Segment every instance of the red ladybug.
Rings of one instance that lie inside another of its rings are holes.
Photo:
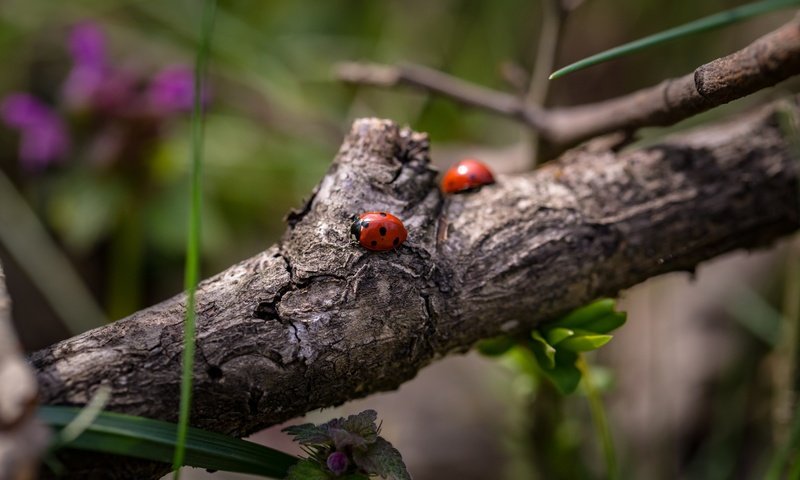
[[[407,239],[407,231],[400,219],[391,214],[384,212],[366,212],[357,217],[351,226],[350,232],[360,244],[362,246],[370,250],[381,251],[391,250],[400,246]]]
[[[480,161],[473,159],[464,159],[451,167],[444,175],[441,184],[441,188],[444,193],[451,194],[455,193],[475,191],[479,189],[483,186],[495,183],[494,177],[488,167]]]

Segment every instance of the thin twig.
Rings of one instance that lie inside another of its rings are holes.
[[[545,107],[549,90],[550,81],[548,77],[553,68],[560,43],[562,28],[567,17],[567,11],[563,10],[559,0],[545,0],[541,2],[542,8],[542,22],[535,60],[527,95],[525,101],[528,106]],[[533,128],[530,141],[531,147],[531,158],[533,168],[537,165],[540,155],[540,134]]]
[[[344,82],[385,87],[409,86],[442,95],[469,106],[476,107],[520,121],[535,130],[558,150],[563,150],[587,139],[616,131],[631,131],[648,126],[667,126],[697,114],[771,86],[800,73],[800,16],[796,16],[793,20],[735,53],[700,66],[691,73],[611,100],[574,107],[547,110],[526,104],[515,96],[483,87],[425,67],[411,65],[395,66],[355,63],[343,63],[336,69],[337,77]]]
[[[420,65],[408,64],[397,66],[352,62],[346,62],[336,65],[335,74],[338,79],[347,83],[371,85],[388,88],[407,86],[443,95],[465,105],[482,109],[519,120],[538,129],[544,127],[538,120],[537,108],[526,108],[517,96],[486,88]]]

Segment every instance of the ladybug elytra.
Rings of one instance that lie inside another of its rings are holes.
[[[350,233],[365,248],[376,251],[383,251],[395,249],[401,245],[407,238],[407,231],[400,219],[393,215],[386,212],[366,212],[357,217],[351,226]]]
[[[449,194],[474,191],[478,190],[483,186],[495,183],[494,177],[488,167],[480,161],[473,159],[464,159],[451,167],[444,175],[441,184],[441,188],[443,192]]]

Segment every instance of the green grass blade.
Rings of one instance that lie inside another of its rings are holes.
[[[721,27],[756,16],[776,10],[800,5],[800,0],[767,0],[748,4],[696,20],[671,29],[613,48],[573,63],[556,71],[549,76],[551,80],[582,69],[623,56],[672,40],[692,34],[702,32]]]
[[[200,185],[204,136],[203,123],[203,108],[204,78],[210,45],[210,40],[216,8],[216,0],[206,0],[204,3],[199,47],[195,64],[194,79],[194,101],[192,119],[192,158],[190,219],[187,246],[185,276],[185,289],[187,290],[186,317],[184,332],[184,347],[180,405],[177,440],[175,447],[173,462],[175,480],[180,479],[180,468],[184,463],[184,453],[190,413],[195,345],[195,293],[199,278],[200,244],[201,190]]]
[[[177,437],[175,424],[147,418],[101,411],[95,419],[79,436],[59,447],[115,454],[167,463],[172,461]],[[284,478],[290,469],[299,459],[293,456],[258,444],[195,428],[189,426],[185,442],[185,465],[201,468],[252,474],[275,478]],[[72,423],[82,410],[75,407],[64,407],[42,406],[38,412],[39,418],[47,424],[59,430]]]
[[[69,424],[65,425],[60,431],[55,442],[56,446],[70,443],[80,436],[95,420],[107,403],[110,397],[110,387],[103,385],[97,391],[94,396],[90,401]]]

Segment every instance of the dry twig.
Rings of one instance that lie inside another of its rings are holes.
[[[409,86],[442,95],[469,106],[476,107],[518,120],[538,132],[541,138],[550,144],[551,153],[558,152],[587,139],[619,130],[631,131],[648,126],[666,126],[776,84],[800,72],[800,15],[776,30],[762,37],[740,51],[698,67],[695,71],[679,78],[667,80],[655,86],[610,100],[575,107],[559,108],[547,110],[535,105],[527,105],[516,96],[482,87],[431,69],[415,65],[394,66],[359,63],[343,63],[336,68],[336,76],[344,82],[385,87]]]

